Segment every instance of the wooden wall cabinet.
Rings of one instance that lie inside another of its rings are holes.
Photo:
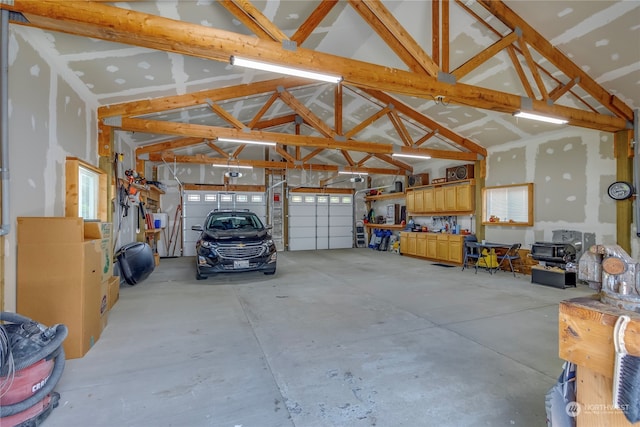
[[[469,214],[474,213],[474,197],[475,197],[473,180],[469,180],[461,183],[438,184],[430,186],[419,187],[408,190],[406,198],[407,212],[414,215],[444,215]]]

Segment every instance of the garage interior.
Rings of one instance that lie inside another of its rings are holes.
[[[2,181],[0,302],[5,312],[21,313],[49,325],[76,312],[79,324],[70,324],[66,368],[57,388],[62,398],[44,425],[299,425],[543,425],[548,415],[544,394],[555,385],[566,359],[577,365],[579,413],[566,414],[579,425],[631,425],[620,409],[594,410],[611,399],[614,322],[625,312],[632,318],[627,334],[629,353],[640,355],[637,282],[637,153],[640,82],[640,3],[633,1],[197,1],[10,1],[0,1],[0,150]],[[195,279],[195,227],[210,209],[254,210],[269,226],[279,253],[275,277],[250,272]],[[133,286],[122,279],[114,254],[117,249],[140,241],[152,247],[155,268],[147,279]],[[492,266],[488,245],[480,267],[461,268],[469,240],[519,245],[517,270]],[[333,83],[241,66],[242,59],[329,75]],[[562,121],[559,125],[515,116],[523,111]],[[83,269],[94,259],[106,268],[87,279]],[[574,250],[573,258],[557,256],[558,247]],[[90,328],[82,310],[93,310]]]

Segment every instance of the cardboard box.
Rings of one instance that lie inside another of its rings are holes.
[[[111,310],[118,300],[119,299],[120,281],[120,277],[116,276],[112,276],[108,282],[108,310]]]
[[[17,217],[17,234],[18,244],[38,244],[49,243],[53,244],[64,243],[81,243],[84,239],[84,220],[80,218],[54,217]]]
[[[94,221],[87,221],[83,223],[84,229],[84,239],[101,239],[101,248],[103,253],[101,270],[102,276],[102,281],[108,281],[113,274],[113,259],[112,236],[112,224],[110,223]]]
[[[53,245],[48,238],[40,238],[37,244],[25,243],[24,236],[31,236],[35,233],[31,228],[49,236],[60,236],[60,228],[68,232],[72,230],[74,224],[78,228],[77,222],[72,218],[65,221],[44,221],[37,219],[18,218],[18,234],[24,238],[18,243],[17,260],[17,313],[21,314],[48,326],[63,324],[68,328],[69,333],[63,344],[67,359],[82,357],[98,341],[104,321],[101,315],[102,294],[103,294],[100,269],[102,252],[99,239],[70,243],[69,237],[58,240]],[[49,222],[49,228],[43,229],[44,222]],[[83,230],[80,222],[79,230]]]

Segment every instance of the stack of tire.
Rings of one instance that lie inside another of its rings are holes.
[[[68,333],[66,326],[62,325],[47,327],[17,313],[0,312],[0,351],[0,427],[35,427],[41,424],[58,404],[59,394],[53,391],[62,375],[65,363],[65,356],[62,344]]]

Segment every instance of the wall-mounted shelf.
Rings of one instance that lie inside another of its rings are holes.
[[[385,200],[399,198],[404,198],[406,193],[402,192],[398,192],[396,193],[386,193],[379,195],[369,196],[365,196],[365,200],[368,201]]]
[[[366,228],[379,229],[387,229],[402,230],[406,228],[406,225],[396,224],[376,224],[368,223],[364,225]]]
[[[475,185],[475,179],[464,179],[462,180],[458,180],[439,183],[420,186],[411,187],[407,188],[407,191],[424,189],[427,188],[433,188],[452,185],[457,185],[464,184]]]

